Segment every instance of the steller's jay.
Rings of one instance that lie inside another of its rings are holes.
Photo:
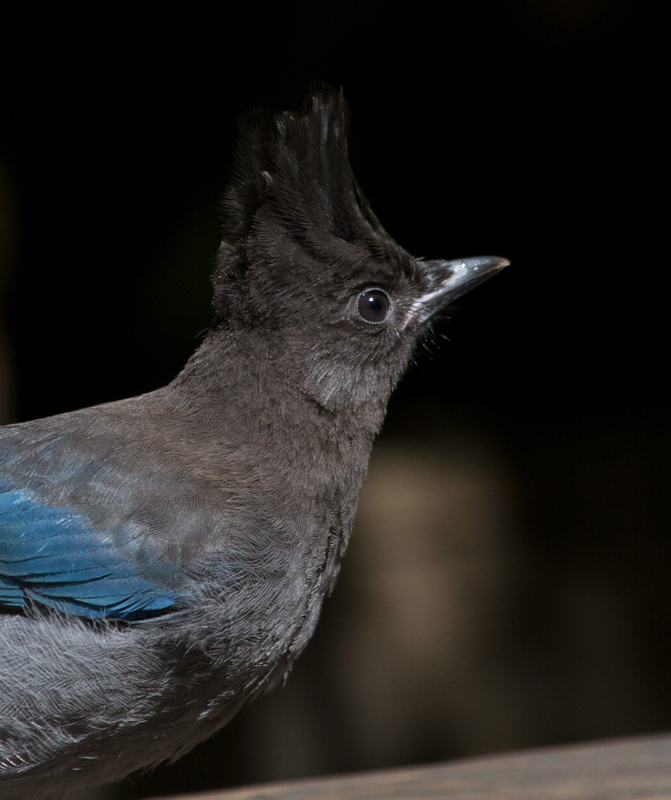
[[[235,175],[225,195],[226,221],[214,273],[213,323],[202,344],[171,384],[142,396],[0,429],[0,798],[67,797],[167,759],[175,759],[225,724],[243,704],[281,682],[314,631],[323,598],[332,591],[349,536],[373,440],[382,423],[388,399],[436,312],[508,263],[495,256],[431,262],[409,256],[383,229],[353,177],[347,158],[348,109],[341,94],[325,86],[310,93],[301,114],[253,112],[242,121]]]

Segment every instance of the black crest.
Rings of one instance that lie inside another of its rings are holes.
[[[223,202],[225,213],[224,240],[228,245],[239,246],[252,235],[261,218],[273,218],[298,239],[312,238],[318,232],[351,242],[367,238],[371,228],[379,230],[380,226],[355,180],[348,161],[347,143],[350,121],[350,111],[342,93],[322,84],[308,93],[301,113],[285,112],[273,115],[264,111],[251,111],[241,117],[233,180],[227,188]]]
[[[322,84],[308,93],[301,112],[285,112],[274,115],[264,111],[250,111],[241,118],[233,177],[224,195],[224,234],[213,278],[214,291],[213,304],[217,321],[244,317],[243,308],[251,295],[249,290],[239,291],[239,280],[246,277],[250,264],[270,295],[282,293],[290,283],[296,293],[296,280],[308,285],[324,280],[330,283],[347,278],[366,264],[409,262],[410,258],[383,229],[357,184],[348,161],[349,108],[341,92]]]

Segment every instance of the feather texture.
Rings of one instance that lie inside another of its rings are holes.
[[[30,601],[90,619],[103,618],[137,620],[155,616],[175,608],[179,595],[164,590],[142,577],[134,566],[123,559],[110,541],[98,536],[81,516],[66,508],[52,508],[34,502],[29,492],[12,488],[0,479],[0,604],[21,609]]]

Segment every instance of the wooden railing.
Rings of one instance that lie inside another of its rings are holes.
[[[623,740],[567,746],[425,766],[256,786],[174,798],[168,800],[440,800],[602,800],[658,800],[671,798],[671,735],[656,735]]]

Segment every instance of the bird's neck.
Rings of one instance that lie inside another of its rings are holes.
[[[368,414],[326,409],[307,395],[283,368],[287,362],[273,359],[262,341],[245,340],[243,344],[233,339],[209,337],[169,388],[173,410],[192,419],[199,440],[209,442],[198,449],[204,459],[225,459],[244,480],[238,490],[264,496],[264,505],[286,537],[297,537],[291,548],[299,552],[298,561],[312,577],[305,587],[305,597],[310,606],[310,623],[297,626],[305,639],[315,622],[321,599],[332,587],[352,528],[359,492],[366,473],[371,446],[380,423],[375,413]],[[301,637],[297,652],[305,644]]]
[[[358,440],[365,445],[367,459],[370,447],[383,422],[388,392],[372,397],[366,403],[344,402],[337,404],[320,402],[320,398],[305,385],[308,368],[301,363],[301,354],[284,345],[282,338],[245,331],[244,335],[226,330],[211,331],[170,387],[189,407],[192,412],[219,415],[229,421],[238,420],[244,429],[263,428],[271,440],[275,432],[285,441],[290,430],[294,441],[301,441],[307,436],[325,437],[331,441],[337,433]]]

